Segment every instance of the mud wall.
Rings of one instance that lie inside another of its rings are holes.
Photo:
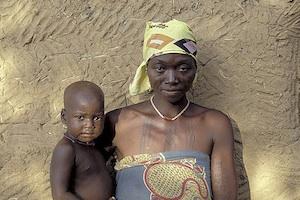
[[[215,0],[211,1],[199,0],[70,0],[0,0],[0,185],[0,199],[22,200],[51,199],[49,179],[49,164],[53,147],[62,135],[63,131],[59,115],[62,105],[62,96],[64,88],[73,81],[82,80],[89,80],[101,85],[106,95],[106,111],[140,100],[127,97],[128,86],[141,59],[143,33],[146,20],[165,21],[174,18],[188,22],[195,33],[200,50],[198,57],[202,63],[195,85],[190,94],[192,100],[202,105],[218,109],[228,114],[239,125],[235,129],[237,156],[236,154],[239,185],[239,199],[249,199],[249,184],[252,200],[295,200],[300,199],[300,146],[299,103],[300,93],[300,0]],[[244,166],[248,172],[246,176]]]

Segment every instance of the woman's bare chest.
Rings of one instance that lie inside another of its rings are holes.
[[[211,136],[206,128],[200,124],[193,123],[192,121],[186,121],[183,123],[161,122],[157,122],[153,120],[151,121],[142,123],[138,126],[136,125],[130,128],[125,128],[117,130],[115,139],[114,140],[114,144],[117,148],[122,157],[128,155],[132,155],[144,153],[153,153],[169,151],[188,150],[200,151],[205,153],[210,154],[211,150],[212,143]]]

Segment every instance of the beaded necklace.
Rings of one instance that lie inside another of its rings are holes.
[[[150,99],[151,104],[154,109],[162,119],[172,121],[174,121],[184,113],[188,108],[190,104],[190,102],[191,101],[187,100],[187,104],[186,105],[177,115],[172,118],[164,116],[158,109],[155,105],[153,101],[154,96],[153,95]]]
[[[84,142],[80,141],[77,139],[73,137],[66,135],[66,132],[64,135],[65,139],[66,138],[72,142],[72,143],[76,143],[87,146],[95,146],[95,142],[94,141],[88,142]]]

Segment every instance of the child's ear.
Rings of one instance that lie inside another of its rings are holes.
[[[66,110],[63,108],[61,111],[61,120],[63,124],[66,124],[66,116],[65,118],[66,114]]]

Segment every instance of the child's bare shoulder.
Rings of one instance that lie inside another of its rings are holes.
[[[74,146],[71,141],[67,140],[64,138],[62,138],[57,144],[54,149],[53,153],[53,157],[55,160],[55,158],[59,160],[63,160],[67,158],[70,158],[66,160],[68,160],[75,157],[75,153]]]

